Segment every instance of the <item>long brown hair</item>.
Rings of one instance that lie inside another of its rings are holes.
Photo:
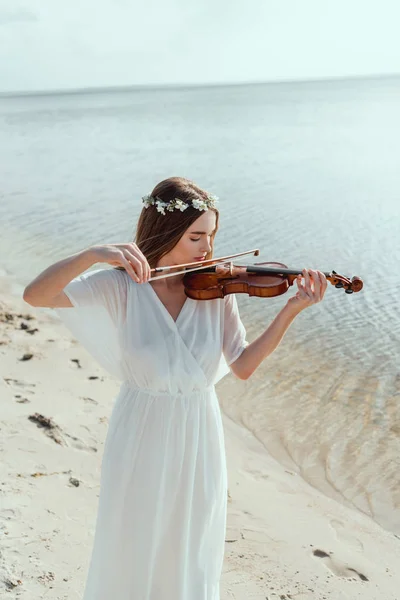
[[[135,242],[145,256],[151,268],[155,267],[162,256],[170,252],[179,241],[186,230],[202,214],[190,203],[195,199],[207,200],[210,194],[199,187],[192,181],[182,177],[172,177],[162,181],[156,185],[151,194],[152,198],[157,198],[167,203],[177,198],[190,205],[184,212],[177,209],[173,211],[165,211],[165,215],[157,211],[156,206],[152,205],[147,208],[143,207],[138,222],[136,231]],[[216,213],[216,226],[210,240],[211,251],[207,254],[206,259],[212,258],[213,252],[214,238],[218,228],[219,213],[217,209],[209,208]],[[121,270],[125,267],[116,267]]]

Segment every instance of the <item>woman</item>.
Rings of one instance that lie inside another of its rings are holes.
[[[137,228],[136,243],[112,244],[91,247],[52,265],[27,286],[23,297],[30,305],[54,307],[75,336],[110,373],[123,381],[111,415],[103,456],[96,532],[84,600],[218,600],[223,557],[227,502],[227,476],[222,421],[214,384],[230,370],[241,379],[247,379],[264,359],[276,348],[293,319],[304,309],[322,300],[327,286],[323,273],[305,269],[297,281],[298,289],[265,332],[249,344],[239,315],[235,296],[206,301],[195,301],[185,296],[181,275],[150,282],[150,268],[199,261],[212,256],[219,215],[215,198],[187,179],[175,177],[163,181],[145,198]],[[116,266],[80,274],[97,262]]]

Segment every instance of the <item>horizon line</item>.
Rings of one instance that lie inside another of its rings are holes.
[[[337,81],[377,79],[400,78],[400,73],[385,73],[379,74],[351,75],[324,77],[308,79],[287,79],[259,80],[228,82],[210,82],[188,83],[168,83],[132,84],[105,86],[93,86],[77,88],[70,88],[27,90],[13,90],[0,92],[0,97],[38,96],[57,95],[91,94],[103,92],[123,92],[136,91],[159,90],[171,90],[199,88],[244,87],[258,85],[275,85],[299,83],[313,83]]]

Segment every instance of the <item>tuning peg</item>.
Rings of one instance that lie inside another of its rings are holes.
[[[347,289],[346,288],[345,293],[350,294],[354,293],[353,292],[353,290],[351,289]]]

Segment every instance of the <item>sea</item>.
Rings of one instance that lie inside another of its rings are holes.
[[[47,266],[93,244],[132,242],[143,195],[149,193],[158,181],[173,176],[185,176],[219,197],[220,226],[215,245],[216,257],[259,248],[260,257],[248,256],[237,265],[265,261],[280,262],[293,269],[309,268],[363,279],[363,290],[349,295],[329,283],[323,300],[298,314],[279,345],[246,382],[228,376],[217,386],[222,410],[230,418],[251,432],[274,458],[324,494],[371,517],[384,528],[399,536],[400,532],[400,77],[365,78],[248,84],[244,85],[109,89],[0,97],[0,266],[21,289]],[[266,299],[237,295],[241,316],[250,342],[263,333],[296,290],[292,287],[282,296]]]

